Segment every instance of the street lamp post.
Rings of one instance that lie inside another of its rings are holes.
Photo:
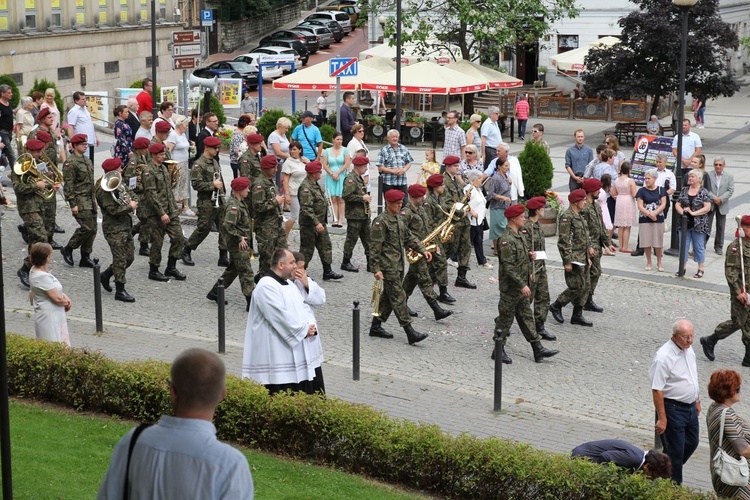
[[[679,91],[678,95],[679,103],[678,116],[677,145],[677,156],[675,166],[676,188],[674,196],[678,196],[682,188],[682,149],[683,137],[682,128],[684,119],[685,97],[686,64],[687,50],[688,24],[689,10],[696,4],[698,0],[671,0],[674,4],[680,7],[682,20],[681,52],[679,74]],[[685,216],[678,215],[673,205],[670,249],[664,253],[671,256],[678,255],[679,261],[678,276],[682,277],[685,273],[685,269],[687,233],[687,220]],[[678,224],[680,228],[679,241],[678,240]]]
[[[401,28],[402,8],[402,0],[396,0],[396,122],[397,124],[395,129],[401,132],[401,72],[402,50],[402,42],[401,38],[402,34]]]

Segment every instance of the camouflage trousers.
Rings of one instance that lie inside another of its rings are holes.
[[[393,311],[398,320],[401,327],[411,323],[412,319],[409,315],[407,309],[407,297],[402,286],[403,272],[392,271],[390,272],[383,272],[384,276],[383,290],[379,304],[380,320],[385,323]]]
[[[139,222],[134,225],[132,231],[139,234],[139,238],[138,239],[140,243],[150,243],[150,229],[149,224],[150,218],[144,215],[142,210],[140,208],[136,210],[136,215],[139,221]]]
[[[429,270],[430,264],[423,257],[414,264],[411,264],[405,277],[402,286],[407,299],[411,296],[417,284],[426,300],[437,299],[437,295],[434,290],[434,283]]]
[[[197,209],[197,226],[187,241],[187,245],[191,250],[195,250],[205,239],[211,231],[211,228],[214,223],[219,231],[219,250],[226,250],[226,244],[221,236],[221,215],[224,207],[216,208],[211,200],[199,200],[196,205]]]
[[[55,196],[50,200],[43,202],[41,207],[41,211],[44,222],[44,224],[48,239],[48,241],[52,239],[54,235],[54,230],[56,222],[57,202],[57,197]]]
[[[92,251],[94,242],[97,232],[98,224],[97,226],[96,212],[93,210],[83,209],[79,209],[78,214],[73,216],[80,226],[78,227],[66,245],[73,249],[81,248],[81,252],[90,255]]]
[[[26,257],[24,260],[24,265],[31,267],[30,256],[31,247],[34,243],[41,242],[46,243],[48,240],[44,222],[41,212],[33,212],[20,215],[25,225],[28,233],[28,252]]]
[[[429,263],[428,268],[432,281],[440,286],[447,286],[448,282],[447,269],[447,260],[445,251],[443,248],[442,244],[438,243],[439,252],[433,252],[432,257],[432,261]]]
[[[535,323],[545,323],[549,312],[550,299],[548,279],[544,262],[533,264],[537,267],[534,276],[534,281],[532,285],[534,314]]]
[[[105,231],[104,236],[110,248],[112,255],[112,263],[110,267],[112,271],[114,279],[116,283],[126,283],[126,269],[134,262],[134,239],[130,230],[106,233]]]
[[[519,289],[511,292],[501,292],[498,304],[498,315],[495,319],[495,331],[500,331],[503,344],[504,345],[510,329],[515,318],[525,339],[531,343],[540,341],[541,339],[536,331],[531,306],[530,297],[524,297]]]
[[[241,251],[237,247],[229,250],[230,263],[222,275],[224,287],[228,288],[238,276],[242,292],[246,297],[250,297],[255,287],[254,274],[251,264],[249,250]]]
[[[151,238],[151,244],[149,262],[151,265],[160,266],[162,258],[162,250],[165,234],[170,237],[169,258],[178,259],[181,257],[184,238],[179,217],[175,215],[166,226],[164,225],[159,217],[151,217],[148,223],[150,228]]]
[[[264,276],[271,267],[271,260],[274,252],[280,248],[287,248],[286,234],[283,227],[281,217],[266,220],[258,223],[257,219],[254,229],[259,252],[258,274]]]
[[[469,263],[473,248],[470,238],[470,225],[466,224],[467,225],[457,225],[450,240],[445,243],[446,258],[457,254],[459,268],[469,269]]]
[[[742,341],[745,346],[750,346],[750,308],[744,306],[737,300],[736,295],[731,293],[731,319],[723,322],[716,326],[713,334],[720,340],[728,337],[738,330],[742,331]]]
[[[315,250],[317,248],[321,262],[325,265],[330,265],[332,262],[332,246],[329,234],[326,227],[322,233],[316,232],[312,220],[305,218],[300,218],[300,252],[305,258],[306,266],[309,266]]]
[[[565,280],[567,288],[563,293],[558,296],[558,301],[562,307],[572,302],[574,306],[584,306],[588,299],[590,286],[590,279],[589,266],[579,266],[573,265],[573,269],[569,272],[565,270]]]
[[[358,240],[360,240],[364,249],[365,255],[369,262],[369,252],[371,236],[371,224],[369,219],[351,219],[347,218],[347,230],[343,253],[343,261],[350,261],[352,257],[354,249]]]
[[[598,284],[599,279],[602,273],[601,265],[601,261],[602,253],[600,248],[596,250],[596,255],[589,257],[591,263],[589,273],[590,279],[589,296],[593,295]]]

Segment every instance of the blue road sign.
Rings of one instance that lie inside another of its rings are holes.
[[[358,58],[333,58],[329,60],[329,71],[330,77],[350,77],[358,75]]]
[[[201,20],[204,21],[213,21],[213,11],[209,9],[207,9],[201,11]]]

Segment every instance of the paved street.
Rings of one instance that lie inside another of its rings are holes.
[[[453,317],[435,323],[425,302],[416,292],[409,304],[422,315],[413,326],[431,336],[419,345],[409,346],[394,317],[384,326],[396,336],[391,340],[368,338],[372,276],[364,272],[364,253],[358,246],[353,260],[363,271],[326,284],[327,304],[318,315],[326,359],[324,370],[329,395],[374,406],[394,416],[439,424],[448,432],[502,437],[531,443],[538,448],[566,452],[586,440],[617,437],[648,448],[653,439],[653,410],[647,372],[654,351],[669,338],[671,326],[677,318],[687,317],[696,324],[696,337],[710,333],[714,326],[728,317],[729,307],[722,258],[709,251],[704,279],[675,279],[676,259],[665,257],[666,273],[644,271],[645,259],[627,256],[605,257],[596,300],[606,313],[585,313],[596,325],[592,328],[570,326],[571,306],[565,309],[566,323],[558,326],[550,316],[548,328],[560,338],[552,346],[562,352],[541,364],[534,363],[531,350],[515,326],[507,349],[515,362],[504,370],[503,413],[492,413],[493,371],[491,335],[498,297],[496,270],[472,269],[468,275],[480,287],[474,291],[449,287],[458,300]],[[57,251],[52,268],[74,303],[69,318],[73,346],[98,349],[121,361],[151,357],[168,361],[188,346],[216,347],[217,306],[203,297],[219,275],[215,232],[192,255],[197,264],[193,269],[177,264],[189,278],[184,282],[157,283],[147,280],[147,258],[138,256],[128,272],[127,290],[138,299],[133,305],[117,302],[103,290],[105,334],[94,334],[92,271],[66,267]],[[735,195],[730,202],[727,241],[731,239],[734,215],[750,212],[750,169],[745,157],[748,143],[748,90],[745,86],[736,97],[710,103],[701,135],[709,162],[719,154],[727,159],[727,170],[735,174]],[[15,225],[20,221],[15,210],[6,210],[2,221],[5,310],[8,331],[33,336],[33,313],[15,275],[26,251]],[[553,190],[567,192],[562,160],[576,127],[585,127],[592,147],[612,123],[545,120],[545,125],[555,167]],[[236,282],[227,292],[227,364],[230,373],[239,375],[246,318],[243,298]],[[711,371],[722,367],[748,372],[739,366],[744,351],[738,334],[717,345],[717,360],[712,364],[705,359],[696,340],[702,400],[709,402],[706,386]],[[362,381],[351,381],[351,301],[358,300],[362,309]],[[707,439],[703,428],[701,446],[686,467],[686,484],[710,489]],[[564,289],[563,273],[554,238],[547,238],[552,299]],[[58,221],[68,232],[56,238],[64,245],[76,226],[69,210],[58,197]],[[112,258],[100,231],[93,251],[105,268]],[[340,263],[345,229],[333,232],[335,269]],[[110,145],[104,142],[97,153],[97,178]],[[309,269],[312,277],[318,279],[323,273],[316,254]],[[750,402],[744,400],[736,405],[740,414],[750,418]],[[232,178],[227,157],[222,159],[225,177]],[[292,232],[290,248],[298,249],[298,231]],[[421,164],[424,149],[414,148],[414,157]],[[523,145],[513,144],[510,151],[516,155]],[[689,277],[695,272],[695,263],[688,263]],[[186,224],[184,228],[188,235],[195,226]],[[456,270],[449,268],[451,284]]]

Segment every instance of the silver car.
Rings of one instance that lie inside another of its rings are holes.
[[[297,31],[301,31],[311,33],[317,36],[319,40],[319,44],[321,48],[329,48],[331,44],[333,44],[335,40],[332,32],[326,27],[318,26],[307,25],[305,26],[297,26],[293,29]]]

